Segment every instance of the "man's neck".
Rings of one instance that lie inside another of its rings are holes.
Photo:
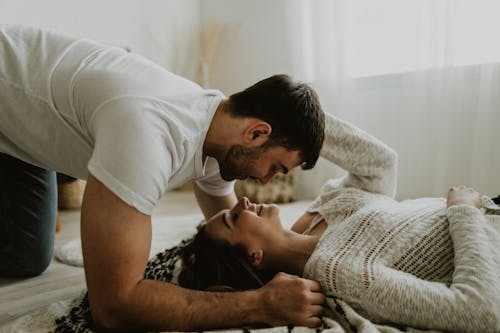
[[[228,148],[233,145],[238,143],[237,141],[240,137],[239,133],[240,129],[237,122],[236,123],[227,109],[229,102],[227,99],[221,101],[213,117],[203,144],[203,154],[217,159],[225,154]]]

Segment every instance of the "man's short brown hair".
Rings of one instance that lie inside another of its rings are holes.
[[[324,115],[317,95],[313,89],[307,84],[293,81],[288,75],[281,74],[272,76],[260,81],[248,88],[229,97],[229,112],[235,117],[252,117],[260,119],[270,124],[272,128],[272,132],[268,141],[264,146],[268,147],[281,146],[290,151],[298,150],[301,156],[303,169],[309,169],[314,166],[318,158],[323,144],[324,134]]]

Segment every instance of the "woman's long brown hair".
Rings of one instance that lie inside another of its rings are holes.
[[[183,255],[183,268],[179,277],[179,284],[184,287],[192,289],[203,290],[246,290],[259,288],[269,281],[273,276],[274,272],[256,270],[252,267],[245,257],[243,250],[240,248],[231,248],[227,246],[217,245],[206,236],[205,231],[205,225],[203,224],[198,227],[198,232],[191,243],[186,246]]]

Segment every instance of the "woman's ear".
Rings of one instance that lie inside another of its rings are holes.
[[[261,266],[263,258],[263,253],[262,249],[258,249],[251,252],[251,253],[248,257],[248,259],[252,266],[257,269]]]
[[[245,130],[244,135],[243,142],[247,145],[253,147],[257,147],[261,145],[266,142],[270,135],[272,131],[272,127],[266,122],[262,121],[258,121],[253,123]]]

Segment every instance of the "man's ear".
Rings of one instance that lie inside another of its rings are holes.
[[[266,122],[262,121],[258,121],[253,123],[245,130],[243,140],[244,144],[253,147],[257,147],[261,145],[266,142],[270,135],[272,131],[271,125]]]
[[[248,259],[252,266],[257,269],[261,266],[263,258],[263,253],[262,249],[260,249],[252,251],[248,257]]]

